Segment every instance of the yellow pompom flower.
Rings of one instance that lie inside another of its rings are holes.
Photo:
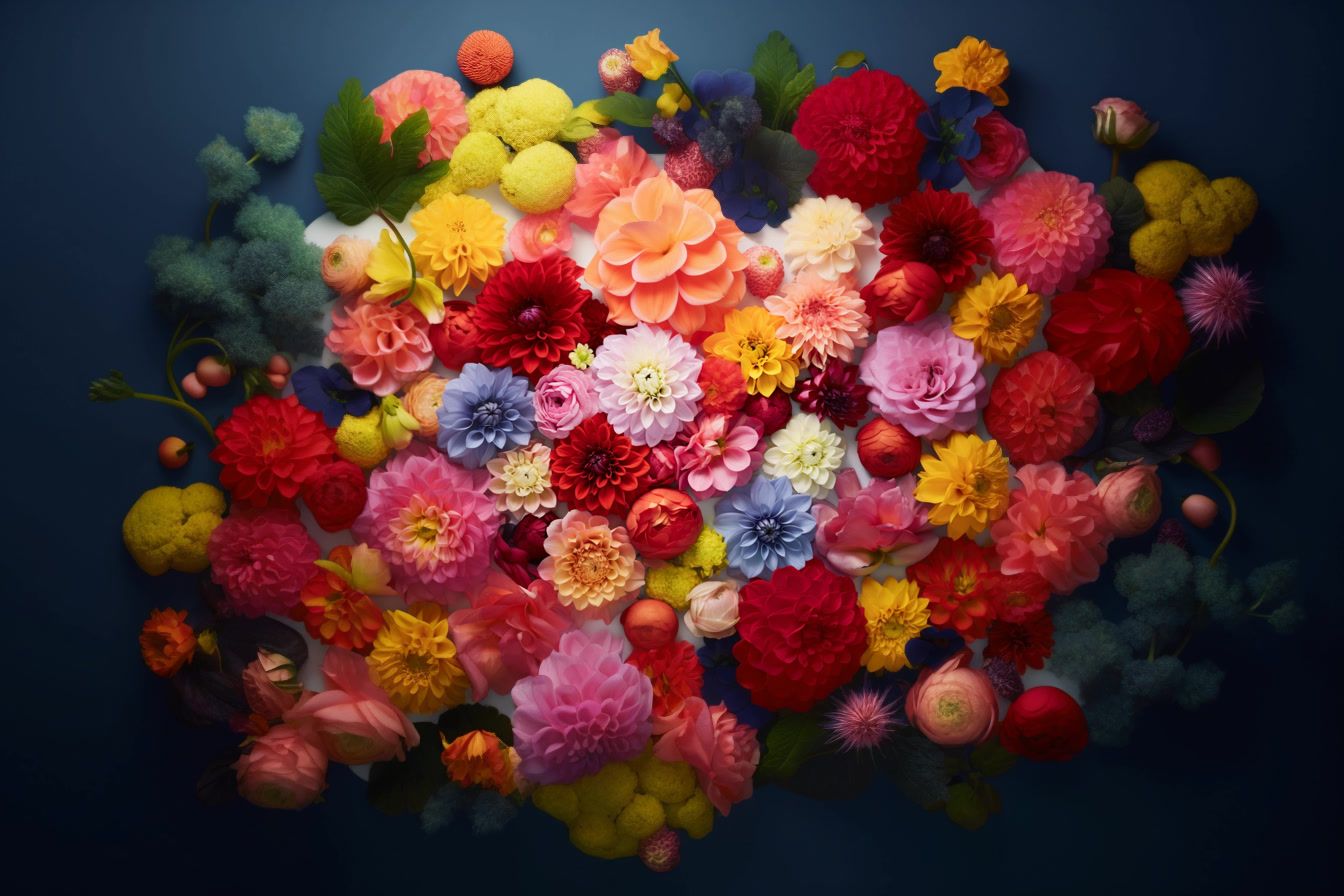
[[[495,106],[496,127],[494,133],[514,150],[520,151],[553,139],[573,113],[573,102],[565,91],[550,81],[538,78],[533,78],[505,90]]]
[[[778,329],[785,322],[760,306],[752,306],[731,311],[725,318],[723,331],[711,335],[704,342],[703,351],[739,364],[746,381],[749,394],[758,394],[768,397],[778,388],[789,393],[794,387],[799,370],[799,365],[788,342],[778,337]]]
[[[556,785],[544,785],[535,789],[531,795],[532,802],[538,809],[564,823],[571,824],[579,815],[579,804],[575,788],[569,784],[560,784]]]
[[[1133,183],[1145,200],[1145,207],[1150,218],[1179,220],[1181,206],[1186,196],[1196,187],[1206,185],[1209,179],[1194,166],[1177,160],[1164,160],[1147,164],[1134,175]]]
[[[665,813],[662,803],[654,797],[643,794],[636,794],[625,808],[620,812],[615,820],[616,828],[621,834],[638,839],[649,837],[663,827],[665,822]]]
[[[457,658],[456,647],[450,637],[448,620],[438,605],[418,602],[408,610],[389,610],[384,612],[384,622],[367,659],[373,681],[388,694],[393,703],[408,713],[428,713],[448,709],[465,702],[469,681]]]
[[[188,573],[200,573],[209,566],[207,547],[210,535],[220,523],[226,508],[224,493],[208,483],[195,483],[185,487],[159,486],[144,492],[134,503],[123,520],[122,531],[124,544],[139,567],[150,575],[161,575],[171,569]]]
[[[961,87],[987,95],[996,107],[1008,104],[1008,97],[1000,85],[1007,79],[1010,69],[1008,58],[1002,50],[993,47],[986,41],[970,36],[965,36],[956,47],[933,56],[933,64],[940,73],[934,88],[940,93],[954,87]]]
[[[1253,188],[1243,179],[1235,177],[1223,177],[1212,180],[1210,185],[1223,201],[1229,213],[1235,233],[1239,233],[1251,223],[1258,208],[1258,198]]]
[[[1165,281],[1169,281],[1175,277],[1188,259],[1190,252],[1185,230],[1176,220],[1154,219],[1143,224],[1132,233],[1129,240],[1129,251],[1137,273]]]
[[[675,558],[672,562],[696,571],[702,576],[708,578],[725,569],[727,564],[726,540],[711,526],[705,525],[695,541],[683,554]]]
[[[683,612],[689,608],[688,593],[703,580],[695,570],[671,563],[666,565],[649,569],[645,572],[645,588],[647,596],[664,601],[679,612]]]
[[[509,160],[509,151],[497,136],[485,131],[471,131],[463,137],[454,150],[450,162],[450,176],[457,187],[456,192],[473,189],[481,189],[497,182],[503,167]]]
[[[574,782],[580,814],[593,814],[613,819],[628,805],[635,795],[638,781],[636,773],[628,763],[616,761],[606,764],[598,771]]]
[[[996,441],[982,439],[976,434],[954,433],[946,441],[934,443],[935,455],[923,455],[915,495],[917,500],[932,505],[928,518],[935,525],[946,525],[951,539],[977,535],[1005,513],[1009,502],[1009,467],[1007,459]]]
[[[427,206],[443,196],[463,193],[465,188],[460,185],[450,170],[450,172],[432,183],[425,189],[420,198],[419,203],[422,207]]]
[[[905,651],[906,644],[926,627],[929,621],[929,605],[927,599],[920,597],[918,584],[909,580],[890,578],[880,582],[873,577],[863,580],[859,601],[865,615],[868,645],[862,659],[869,671],[896,671],[910,666]]]
[[[692,104],[691,99],[678,84],[664,84],[662,93],[656,101],[656,106],[661,116],[665,118],[670,118],[681,112],[690,110]]]
[[[680,57],[663,42],[660,35],[661,28],[654,28],[645,34],[635,38],[633,42],[625,45],[625,49],[631,60],[632,67],[648,80],[656,80],[664,76],[672,62],[678,61]]]
[[[574,190],[577,160],[567,149],[553,142],[543,142],[520,152],[501,170],[500,191],[505,200],[525,214],[541,214],[558,209],[567,202]]]
[[[412,283],[410,262],[403,247],[395,242],[390,230],[384,229],[370,254],[365,273],[374,283],[363,295],[364,301],[375,302],[403,300],[409,291],[408,301],[432,324],[442,321],[444,314],[443,292],[433,278],[425,277],[420,270]]]
[[[334,440],[338,455],[366,470],[376,467],[388,457],[390,450],[383,436],[382,421],[383,412],[380,404],[362,416],[345,415],[335,434]]]
[[[697,787],[692,796],[682,803],[666,806],[667,823],[669,827],[683,830],[693,839],[701,839],[709,834],[712,830],[714,815],[713,807],[704,792]]]
[[[458,195],[445,195],[412,216],[411,223],[417,234],[410,245],[418,266],[435,275],[440,286],[459,295],[472,283],[482,283],[504,263],[503,252],[506,229],[504,218],[495,213],[488,202],[477,197]]]
[[[1043,306],[1041,297],[1022,284],[1010,273],[1000,276],[991,272],[985,274],[978,283],[968,288],[958,297],[951,310],[952,330],[955,335],[973,342],[987,363],[1008,365],[1030,343],[1040,322]]]
[[[498,136],[499,125],[498,114],[498,106],[505,93],[505,89],[501,87],[492,87],[477,92],[467,103],[466,108],[470,131],[483,131]]]

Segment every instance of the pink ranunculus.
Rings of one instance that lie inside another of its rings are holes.
[[[629,136],[622,136],[594,152],[575,169],[575,189],[565,207],[578,225],[590,231],[595,229],[599,215],[608,202],[618,196],[626,189],[656,175],[658,169],[646,152]]]
[[[323,252],[321,274],[327,286],[345,298],[362,295],[373,283],[365,271],[374,246],[370,241],[349,235],[340,235]]]
[[[240,756],[233,766],[236,772],[239,794],[249,801],[264,808],[299,809],[311,804],[325,788],[328,759],[323,749],[306,738],[298,728],[284,723],[271,729],[253,742],[249,751]]]
[[[356,384],[380,396],[392,394],[430,368],[435,358],[427,320],[408,302],[400,304],[366,302],[358,298],[350,298],[332,313],[332,328],[326,336],[326,347],[340,358]]]
[[[1107,474],[1097,485],[1096,494],[1100,501],[1107,521],[1117,538],[1133,537],[1149,530],[1157,521],[1161,514],[1161,483],[1154,465],[1140,464]]]
[[[674,449],[675,464],[679,485],[700,499],[714,497],[746,483],[761,460],[764,449],[762,427],[754,418],[715,414],[701,416],[691,423],[684,434],[685,441]]]
[[[572,248],[573,240],[570,215],[563,208],[548,213],[527,215],[514,224],[509,233],[508,240],[509,249],[515,259],[524,262],[535,262],[552,255],[564,255]]]
[[[694,636],[706,638],[725,638],[734,634],[739,618],[739,607],[740,597],[737,585],[732,582],[710,580],[702,582],[691,589],[687,596],[688,606],[684,619],[687,627]]]
[[[538,380],[534,394],[535,422],[540,433],[549,439],[562,439],[582,422],[598,412],[599,406],[595,383],[589,374],[569,365],[559,365],[548,372]]]
[[[285,722],[298,729],[323,748],[331,761],[354,765],[405,758],[405,748],[417,746],[420,739],[416,729],[406,716],[371,679],[366,659],[351,651],[333,647],[327,650],[321,667],[327,689],[319,692],[308,692],[284,716]]]
[[[1000,113],[994,111],[976,121],[975,130],[981,140],[981,152],[973,158],[961,161],[962,168],[973,189],[980,190],[1003,183],[1010,179],[1027,159],[1030,152],[1025,132],[1014,125]]]
[[[557,646],[562,635],[574,626],[570,615],[559,605],[554,588],[547,582],[537,579],[526,589],[501,572],[492,571],[484,586],[470,593],[471,606],[453,612],[448,618],[459,661],[471,681],[475,700],[480,700],[489,692],[505,694],[523,677],[536,674],[540,664]]]
[[[245,667],[242,674],[243,691],[250,710],[268,720],[278,719],[299,700],[302,687],[298,679],[298,670],[294,663],[282,654],[259,650],[256,658]]]
[[[457,81],[440,73],[426,70],[408,70],[397,75],[372,90],[370,94],[376,112],[383,122],[382,141],[388,141],[394,129],[408,117],[421,109],[425,110],[429,123],[424,149],[418,158],[422,166],[435,159],[449,159],[457,144],[469,129],[465,95]]]
[[[1138,104],[1132,101],[1116,97],[1101,99],[1093,108],[1095,116],[1094,129],[1094,138],[1103,144],[1132,149],[1140,148],[1157,132],[1158,124],[1152,121]]]
[[[902,425],[912,434],[935,440],[943,439],[951,432],[966,432],[974,427],[988,398],[985,378],[982,371],[983,359],[972,343],[953,334],[948,316],[938,312],[915,323],[888,327],[879,331],[874,342],[862,356],[861,381],[871,387],[870,400],[877,411],[890,422]]]
[[[666,762],[686,762],[695,770],[699,784],[708,799],[721,814],[727,815],[732,805],[751,797],[753,776],[760,758],[760,745],[754,728],[743,724],[722,703],[710,708],[701,697],[689,697],[676,717],[656,719],[654,733],[660,736],[654,747],[654,755]]]
[[[931,741],[942,746],[957,746],[984,742],[992,734],[998,719],[998,699],[988,675],[982,670],[967,665],[972,655],[969,650],[963,650],[936,669],[925,668],[907,694],[905,704],[906,714],[912,724]]]
[[[1021,486],[1011,492],[1008,510],[991,528],[993,542],[1000,559],[1000,570],[1007,575],[1033,573],[1049,583],[1054,593],[1067,595],[1080,585],[1096,580],[1106,559],[1108,545],[1113,535],[1092,480],[1081,472],[1068,473],[1058,462],[1019,467],[1015,475]]]
[[[914,499],[915,477],[908,475],[896,480],[875,479],[860,489],[856,470],[846,469],[838,473],[835,491],[838,499],[835,506],[819,501],[813,504],[813,514],[817,522],[815,541],[817,552],[836,572],[851,576],[867,576],[885,563],[905,567],[925,558],[938,542],[937,534],[928,522],[927,507]]]

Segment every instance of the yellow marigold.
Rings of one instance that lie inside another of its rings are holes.
[[[493,733],[483,730],[472,730],[450,741],[441,733],[442,751],[441,760],[450,778],[461,787],[478,786],[497,791],[506,797],[515,790],[514,772],[508,747]]]
[[[439,198],[411,217],[411,224],[417,234],[410,245],[418,267],[427,272],[432,272],[443,289],[452,288],[455,295],[459,295],[474,282],[482,283],[504,263],[505,220],[495,213],[488,202],[476,197],[450,194]]]
[[[574,191],[577,161],[567,149],[553,142],[544,142],[520,151],[502,170],[500,177],[500,189],[502,197],[516,208],[527,214],[541,214],[558,209],[567,202]]]
[[[936,91],[941,93],[952,87],[961,87],[987,95],[996,106],[1005,106],[1009,100],[1001,86],[1008,76],[1010,69],[1008,58],[1002,50],[993,47],[986,41],[970,36],[965,36],[956,47],[938,54],[933,59],[934,66],[940,73],[935,86]]]
[[[368,661],[372,678],[389,696],[393,703],[406,712],[429,713],[455,707],[466,700],[469,681],[456,656],[457,650],[450,636],[448,621],[438,605],[420,602],[407,610],[389,610],[384,612],[384,625],[375,639]]]
[[[987,363],[1010,364],[1033,338],[1042,316],[1043,306],[1041,297],[1022,284],[1010,273],[1000,276],[991,272],[985,274],[978,283],[968,288],[958,298],[951,309],[952,329],[954,335],[972,341]]]
[[[746,381],[749,394],[772,395],[777,387],[786,392],[793,391],[799,369],[799,365],[788,342],[778,338],[778,330],[784,321],[761,307],[753,306],[731,311],[725,318],[723,331],[711,335],[704,342],[703,351],[739,364]]]
[[[883,581],[868,577],[863,582],[859,600],[865,614],[868,644],[862,659],[870,673],[881,670],[896,671],[910,666],[905,651],[906,644],[926,627],[929,621],[929,605],[927,599],[920,597],[918,584],[909,580],[890,578]]]
[[[659,28],[654,28],[645,34],[635,38],[633,42],[624,46],[631,60],[632,67],[647,79],[656,80],[664,76],[672,62],[678,61],[680,57],[675,53],[662,41]]]
[[[946,441],[934,443],[935,455],[923,454],[915,495],[917,500],[932,505],[928,518],[935,525],[946,525],[951,539],[977,535],[1006,512],[1009,500],[1009,467],[1007,459],[996,441],[982,439],[976,434],[954,433]]]

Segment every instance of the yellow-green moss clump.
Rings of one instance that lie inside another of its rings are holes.
[[[1144,198],[1146,212],[1151,220],[1134,231],[1130,238],[1130,255],[1139,273],[1165,280],[1173,279],[1190,256],[1207,257],[1222,255],[1230,250],[1234,237],[1248,226],[1254,216],[1258,203],[1254,190],[1240,178],[1222,178],[1211,181],[1193,165],[1174,160],[1149,163],[1134,176],[1134,184]]]
[[[208,567],[207,543],[215,527],[219,525],[226,506],[224,495],[218,488],[206,483],[196,483],[183,488],[164,486],[149,489],[136,500],[123,520],[122,531],[124,544],[140,569],[152,575],[161,575],[171,569],[188,573],[200,573]]]

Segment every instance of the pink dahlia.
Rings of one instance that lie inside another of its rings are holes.
[[[1008,511],[992,526],[991,533],[1004,575],[1034,573],[1049,583],[1055,594],[1070,594],[1077,586],[1095,581],[1106,558],[1107,546],[1112,536],[1101,500],[1096,494],[1092,480],[1081,472],[1068,473],[1058,462],[1021,466],[1015,475],[1022,487],[1012,491]]]
[[[635,445],[655,445],[671,439],[688,423],[695,418],[703,392],[698,382],[702,361],[698,352],[677,334],[640,324],[623,333],[606,337],[589,368],[597,388],[599,404],[615,432],[628,436]]]
[[[490,564],[492,544],[501,522],[493,500],[485,493],[490,474],[486,470],[466,471],[435,451],[415,446],[397,453],[384,469],[371,474],[366,506],[351,530],[359,540],[379,549],[393,571],[394,584],[407,598],[445,603],[453,593],[468,591],[485,579]]]
[[[292,508],[274,508],[260,511],[235,510],[211,532],[207,547],[213,581],[223,587],[230,609],[239,616],[254,618],[268,614],[285,615],[299,602],[300,593],[313,573],[313,562],[321,557],[320,550]]]
[[[727,815],[732,804],[751,798],[753,788],[753,777],[760,758],[760,746],[755,728],[744,724],[722,703],[710,708],[700,696],[686,698],[678,715],[657,720],[654,730],[660,736],[653,749],[654,755],[665,762],[686,762],[694,769],[699,784],[708,799],[721,814]]]
[[[763,456],[762,431],[754,419],[723,414],[702,415],[693,422],[685,433],[685,441],[674,449],[674,462],[678,485],[688,490],[698,499],[714,497],[746,483]]]
[[[622,661],[620,639],[606,630],[593,633],[574,631],[563,634],[556,650],[540,662],[537,674],[519,680],[510,691],[516,708],[512,721],[520,772],[527,780],[540,784],[569,783],[596,772],[610,762],[627,760],[639,755],[650,738],[653,691],[651,682],[638,668]]]
[[[994,268],[997,273],[1009,272],[1035,292],[1044,295],[1073,289],[1078,281],[1100,267],[1108,252],[1112,226],[1104,204],[1091,185],[1062,172],[1033,172],[1021,176],[994,191],[979,211],[993,228]]]
[[[871,388],[870,401],[887,421],[904,426],[911,434],[937,440],[954,431],[964,432],[974,427],[987,398],[982,358],[972,343],[953,334],[946,314],[933,314],[915,323],[892,326],[881,330],[861,360],[861,380]]]
[[[984,416],[985,428],[1006,450],[1014,464],[1038,463],[1049,460],[1060,460],[1082,448],[1093,434],[1099,418],[1100,404],[1094,392],[1093,379],[1068,358],[1048,351],[1039,351],[1027,356],[1011,367],[1001,370],[992,385]]]
[[[527,590],[502,573],[492,569],[484,586],[470,592],[471,606],[454,612],[448,618],[459,661],[471,681],[475,700],[480,700],[489,692],[505,694],[523,677],[536,674],[542,661],[557,647],[563,634],[572,628],[571,616],[558,604],[554,588],[548,582],[536,581]]]
[[[849,576],[868,576],[884,563],[905,567],[924,559],[938,542],[938,536],[927,520],[927,506],[914,499],[914,477],[908,475],[896,480],[875,479],[861,489],[856,471],[849,467],[837,475],[835,492],[838,499],[835,506],[819,501],[813,504],[813,514],[817,522],[815,544],[817,552],[832,569]]]
[[[332,330],[326,335],[326,347],[340,358],[356,384],[381,396],[390,395],[415,379],[432,365],[435,356],[429,333],[430,326],[422,314],[408,302],[396,305],[351,299],[332,313]]]
[[[857,289],[851,274],[845,274],[834,280],[825,278],[810,269],[805,269],[777,295],[770,296],[763,301],[768,311],[785,321],[778,328],[778,336],[791,344],[795,354],[804,365],[819,366],[833,358],[848,362],[856,350],[868,344],[868,329],[872,322],[866,311],[866,304]]]
[[[575,189],[564,208],[573,217],[574,223],[591,232],[596,228],[599,215],[608,203],[628,188],[656,175],[659,170],[647,153],[629,136],[623,136],[593,153],[575,169]]]
[[[423,70],[408,70],[397,75],[371,91],[376,113],[383,119],[382,141],[388,142],[393,130],[407,118],[422,108],[426,110],[430,126],[419,160],[422,165],[434,160],[450,158],[457,144],[469,129],[465,95],[457,81],[440,73]]]

